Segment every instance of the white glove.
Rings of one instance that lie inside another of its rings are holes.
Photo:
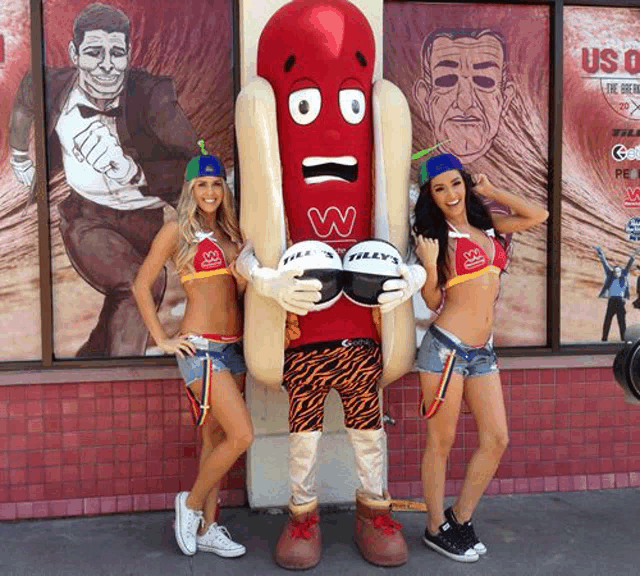
[[[306,315],[321,298],[320,292],[322,285],[319,280],[299,280],[295,278],[305,273],[302,269],[278,270],[260,266],[251,245],[247,244],[243,248],[235,262],[236,269],[254,288],[261,295],[275,300],[286,310],[298,315]]]
[[[422,287],[426,280],[426,270],[421,266],[417,264],[409,266],[401,263],[398,267],[398,273],[403,279],[391,279],[386,281],[383,286],[384,292],[378,296],[378,300],[381,312],[386,313],[408,300],[416,292]]]
[[[35,177],[35,169],[33,161],[23,152],[13,151],[13,152],[10,158],[10,162],[16,179],[23,185],[28,188],[32,188]]]

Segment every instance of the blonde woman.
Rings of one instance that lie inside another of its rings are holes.
[[[252,425],[242,394],[246,369],[242,355],[242,315],[238,297],[245,287],[245,281],[236,275],[232,264],[240,248],[241,238],[230,191],[225,181],[225,169],[218,158],[207,154],[203,148],[203,155],[194,158],[189,162],[177,210],[178,220],[166,223],[158,233],[134,283],[133,291],[144,321],[157,345],[166,353],[176,355],[180,371],[185,381],[195,420],[202,432],[202,445],[198,474],[190,492],[178,492],[175,500],[176,518],[174,527],[178,546],[185,555],[193,555],[198,550],[210,551],[225,557],[236,557],[245,553],[245,547],[233,542],[226,528],[216,523],[217,499],[220,481],[234,463],[249,447],[253,438]],[[186,292],[186,307],[179,334],[169,337],[160,323],[151,291],[153,283],[169,259],[173,259]]]

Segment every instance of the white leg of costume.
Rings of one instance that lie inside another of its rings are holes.
[[[346,428],[355,453],[356,465],[358,477],[361,484],[361,489],[372,498],[385,499],[383,474],[384,468],[385,432],[383,428],[375,430],[359,430]]]
[[[316,480],[318,445],[323,431],[289,433],[289,471],[292,492],[291,501],[296,507],[316,501]]]

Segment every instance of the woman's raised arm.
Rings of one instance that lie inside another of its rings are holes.
[[[549,215],[548,211],[537,204],[509,192],[499,189],[492,185],[484,174],[473,175],[474,186],[473,190],[478,194],[510,208],[515,214],[507,215],[491,214],[495,229],[501,234],[507,234],[524,231],[546,221]]]

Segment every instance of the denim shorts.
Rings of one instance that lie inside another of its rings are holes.
[[[189,336],[190,341],[196,345],[196,356],[177,357],[178,367],[187,386],[196,380],[203,380],[206,357],[210,358],[213,371],[218,372],[228,370],[233,374],[246,373],[246,366],[243,358],[241,341],[230,343],[218,342],[199,336]]]
[[[499,372],[496,355],[493,349],[492,337],[484,347],[473,347],[465,345],[454,335],[432,324],[423,338],[418,354],[416,365],[419,372],[442,373],[445,367],[445,363],[453,348],[456,352],[455,363],[452,371],[466,377],[482,376]],[[455,348],[446,345],[438,339],[438,335],[443,335],[455,344]],[[473,356],[469,359],[465,359],[464,355]]]

